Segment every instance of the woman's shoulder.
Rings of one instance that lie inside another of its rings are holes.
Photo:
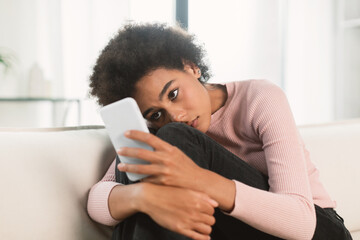
[[[278,95],[278,94],[282,95],[283,93],[282,89],[279,86],[272,82],[268,80],[264,79],[247,79],[249,80],[245,80],[230,82],[226,84],[228,91],[232,93],[235,97],[239,97],[243,98],[245,97],[249,100],[263,96],[269,96]]]
[[[280,87],[273,82],[269,80],[265,79],[246,79],[248,80],[243,80],[231,82],[230,82],[225,85],[232,85],[238,87],[251,89],[249,90],[256,90],[266,88],[278,88]]]

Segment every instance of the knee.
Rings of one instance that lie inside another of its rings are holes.
[[[208,162],[206,157],[207,141],[207,136],[201,132],[185,124],[181,123],[169,123],[160,129],[157,133],[158,137],[181,150],[184,153],[198,165],[204,168],[209,168]]]
[[[196,134],[194,129],[186,124],[174,122],[175,123],[171,123],[167,124],[161,128],[157,131],[156,136],[157,136],[163,140],[168,142],[174,145],[178,145],[176,143],[180,141],[181,142],[188,140],[194,141]]]

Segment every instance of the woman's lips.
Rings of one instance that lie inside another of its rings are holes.
[[[194,128],[196,128],[198,124],[198,121],[199,117],[198,117],[192,121],[190,125]]]

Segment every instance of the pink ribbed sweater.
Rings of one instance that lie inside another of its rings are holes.
[[[250,80],[230,83],[226,83],[228,98],[224,106],[212,115],[210,127],[207,134],[233,153],[260,171],[269,176],[270,192],[263,191],[248,186],[235,180],[236,186],[235,206],[230,215],[241,220],[258,229],[273,235],[286,239],[311,239],[315,229],[316,220],[314,207],[314,203],[322,207],[335,207],[335,202],[331,200],[319,179],[319,172],[310,160],[309,155],[299,134],[285,95],[279,87],[265,80]],[[113,187],[119,184],[115,182],[115,160],[101,181],[92,187],[89,195],[88,206],[89,214],[94,220],[107,225],[114,225],[119,223],[111,217],[108,207],[108,196]]]

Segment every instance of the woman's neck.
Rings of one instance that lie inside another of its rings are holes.
[[[205,84],[205,88],[207,89],[210,99],[211,105],[211,113],[213,114],[223,106],[224,106],[227,99],[227,92],[226,85],[218,84]]]

